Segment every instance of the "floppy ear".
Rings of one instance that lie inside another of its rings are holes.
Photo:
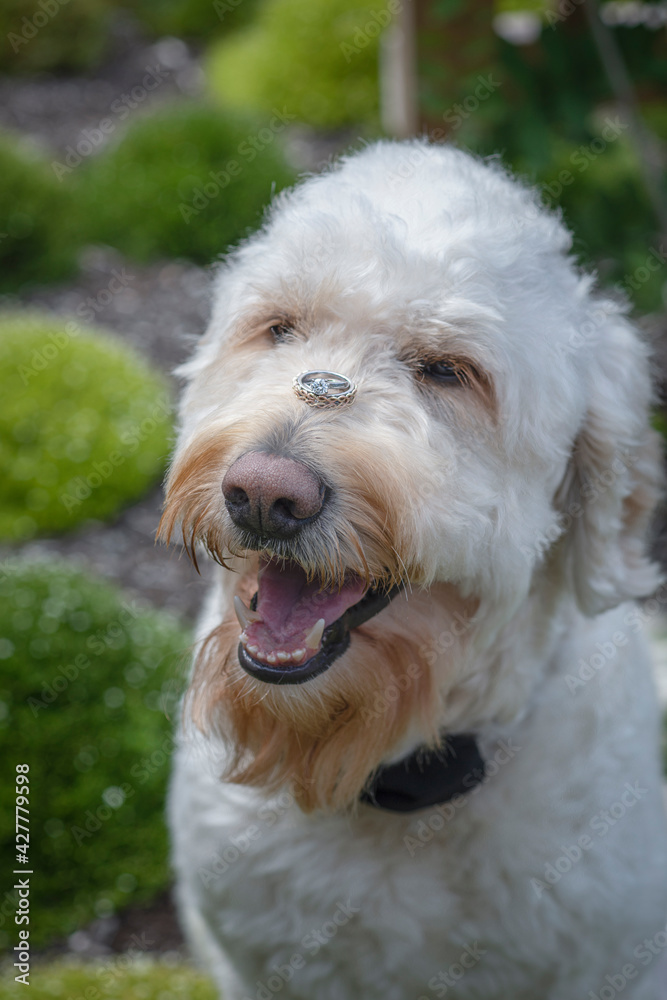
[[[652,398],[648,351],[640,337],[614,304],[601,302],[595,316],[605,316],[603,323],[596,323],[593,347],[574,363],[589,365],[589,403],[587,417],[576,441],[571,462],[556,499],[566,527],[562,542],[565,565],[581,610],[590,617],[625,601],[650,594],[660,582],[660,571],[646,555],[647,533],[652,513],[659,498],[663,482],[661,438],[649,425],[649,409]]]

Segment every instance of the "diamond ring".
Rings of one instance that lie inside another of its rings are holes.
[[[320,408],[342,406],[351,403],[357,393],[357,386],[346,376],[330,371],[313,370],[299,373],[293,380],[292,385],[296,395],[310,405]]]

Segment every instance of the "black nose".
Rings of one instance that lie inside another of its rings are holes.
[[[291,538],[304,526],[319,516],[325,501],[325,487],[317,475],[302,463],[295,460],[262,452],[249,452],[237,460],[225,474],[222,484],[222,490],[229,515],[237,526],[263,537],[280,538]]]

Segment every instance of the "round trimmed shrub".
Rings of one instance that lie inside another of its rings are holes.
[[[329,128],[366,123],[377,128],[379,101],[378,63],[378,38],[389,18],[385,0],[318,0],[265,0],[252,26],[216,43],[210,50],[207,61],[207,74],[211,90],[219,101],[230,108],[268,113],[283,106],[301,121],[317,127]]]
[[[59,183],[46,160],[33,145],[9,134],[0,134],[0,281],[0,292],[14,292],[28,282],[49,282],[66,277],[75,269],[75,246],[70,238],[68,221],[74,210],[67,186]]]
[[[119,590],[68,565],[50,561],[5,565],[0,583],[0,752],[7,769],[0,793],[3,814],[13,816],[15,801],[14,775],[27,772],[30,819],[29,867],[37,874],[31,879],[30,943],[34,946],[67,934],[98,916],[107,916],[126,904],[146,901],[168,883],[167,838],[163,817],[166,782],[173,745],[172,728],[178,709],[182,669],[189,650],[190,634],[169,614],[141,608]],[[14,906],[0,912],[0,945],[15,944]],[[22,867],[13,837],[4,839],[1,864],[7,873]]]
[[[41,533],[67,530],[87,519],[107,519],[125,505],[141,497],[164,470],[172,430],[167,382],[137,355],[111,336],[86,330],[75,320],[67,321],[44,314],[0,314],[0,537],[19,540]]]
[[[180,104],[134,121],[117,144],[81,166],[77,176],[80,211],[91,220],[90,241],[108,243],[138,261],[174,256],[185,257],[206,265],[261,222],[263,210],[275,192],[293,182],[295,176],[282,155],[279,137],[286,124],[277,118],[267,123],[235,119],[205,105]]]
[[[137,951],[90,961],[75,960],[70,957],[52,962],[35,964],[30,971],[30,1000],[138,1000],[217,1000],[219,994],[214,985],[205,975],[185,962],[175,964],[171,956],[155,958],[136,954]],[[4,982],[0,981],[0,1000],[15,1000],[19,994],[17,984],[7,976]]]

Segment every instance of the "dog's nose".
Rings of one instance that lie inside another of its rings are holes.
[[[223,478],[222,487],[226,507],[234,523],[239,527],[265,537],[290,538],[320,514],[325,501],[325,487],[315,473],[299,461],[263,452],[248,452],[234,463]]]

